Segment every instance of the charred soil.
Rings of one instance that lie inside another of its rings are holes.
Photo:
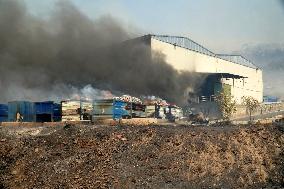
[[[191,126],[106,126],[84,125],[65,125],[67,126],[37,127],[0,127],[0,187],[5,188],[279,188],[284,187],[284,137],[283,126],[262,125],[205,127]]]

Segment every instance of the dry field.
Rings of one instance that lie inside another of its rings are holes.
[[[269,188],[284,188],[284,127],[268,125],[240,126],[195,126],[179,125],[173,126],[169,125],[163,126],[156,125],[150,126],[120,126],[78,125],[54,126],[10,126],[0,127],[0,187],[5,188],[132,188]]]

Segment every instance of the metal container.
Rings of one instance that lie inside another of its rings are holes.
[[[103,99],[105,100],[95,100],[93,103],[93,114],[92,116],[93,120],[102,119],[116,119],[129,118],[131,117],[130,112],[131,111],[126,110],[127,103],[119,100],[107,99]]]
[[[0,104],[0,116],[1,116],[4,117],[2,116],[7,117],[8,115],[8,105],[6,104]]]
[[[8,103],[8,121],[14,122],[12,121],[17,121],[17,113],[19,113],[20,114],[22,118],[21,121],[26,122],[31,122],[35,121],[35,114],[34,103],[26,101],[14,101]]]
[[[53,121],[53,103],[54,105],[53,101],[47,101],[43,102],[35,102],[34,104],[36,116],[36,122],[49,122]]]
[[[0,122],[7,122],[8,120],[8,116],[0,116]]]
[[[146,112],[146,105],[140,104],[132,103],[130,104],[131,110],[130,108],[131,118],[145,118],[147,117]]]
[[[113,116],[113,99],[104,99],[102,100],[94,100],[93,103],[93,112],[92,117],[94,120],[99,119],[103,119],[112,118]]]
[[[54,103],[53,106],[53,120],[54,122],[58,122],[62,120],[61,105],[61,104]]]
[[[121,119],[127,117],[131,118],[129,117],[131,117],[129,111],[126,110],[127,103],[125,102],[114,100],[113,103],[113,113],[112,118],[115,119]]]
[[[44,102],[35,102],[34,104],[35,106],[35,110],[36,114],[53,114],[53,103],[54,105],[53,101],[48,101]]]

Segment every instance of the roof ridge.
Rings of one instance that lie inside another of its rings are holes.
[[[232,54],[218,54],[213,52],[202,45],[192,40],[191,38],[182,36],[166,35],[149,34],[145,36],[148,36],[153,37],[160,41],[168,43],[187,49],[201,53],[207,55],[224,59],[224,60],[229,61],[233,63],[239,64],[247,67],[259,69],[259,67],[254,64],[254,63],[243,56],[244,55],[238,54],[240,55]],[[240,57],[245,61],[234,60],[227,58],[224,56],[236,57]],[[180,41],[181,38],[184,41]]]

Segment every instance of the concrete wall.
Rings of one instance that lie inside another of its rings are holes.
[[[151,50],[159,52],[164,54],[166,59],[167,63],[171,64],[174,68],[180,71],[185,70],[183,71],[206,73],[229,73],[243,76],[248,78],[240,79],[223,79],[222,82],[231,85],[231,93],[239,105],[242,101],[241,100],[242,96],[252,96],[260,102],[264,101],[263,100],[263,87],[262,72],[260,69],[256,69],[245,66],[228,61],[222,59],[217,57],[207,55],[197,52],[173,45],[169,43],[163,42],[153,38],[151,38]],[[155,56],[155,53],[152,54]]]

